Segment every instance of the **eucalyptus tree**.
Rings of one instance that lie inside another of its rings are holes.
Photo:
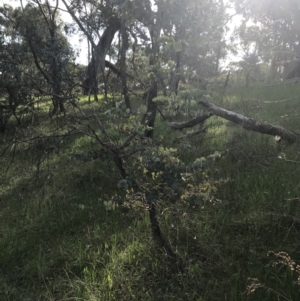
[[[150,38],[150,46],[151,51],[148,51],[150,59],[150,65],[155,66],[150,72],[150,79],[154,75],[163,88],[167,86],[170,94],[177,95],[180,78],[185,80],[191,77],[195,77],[198,79],[205,77],[210,77],[218,73],[219,65],[219,61],[225,54],[225,44],[223,40],[225,12],[225,8],[222,1],[199,1],[191,0],[185,1],[155,1],[157,8],[149,5],[146,8],[148,12],[152,9],[152,13],[147,13],[148,16],[152,16],[147,25]],[[153,107],[152,103],[148,101],[148,110]],[[152,121],[146,125],[152,127],[154,123]],[[167,84],[164,85],[162,78],[167,80]],[[155,57],[154,64],[151,61],[151,57]],[[156,38],[153,32],[157,34]]]
[[[238,0],[234,0],[237,11],[242,11],[243,21],[239,29],[241,39],[244,44],[253,45],[257,48],[257,52],[262,60],[269,63],[271,68],[269,76],[272,80],[276,75],[276,71],[280,70],[281,75],[289,78],[300,75],[300,65],[299,61],[300,55],[300,37],[299,33],[300,23],[300,9],[298,1],[294,0],[263,0],[258,2],[253,0],[248,0],[244,1]]]
[[[20,105],[27,106],[31,101],[32,90],[34,85],[30,77],[26,75],[35,73],[32,67],[33,61],[28,51],[27,47],[19,33],[16,29],[15,24],[9,17],[13,12],[12,7],[0,7],[0,122],[0,131],[5,131],[7,122],[13,114],[19,125],[21,120],[21,115],[17,113],[17,109]]]
[[[152,1],[148,0],[116,1],[94,1],[90,0],[78,1],[62,0],[68,11],[82,32],[87,38],[91,45],[92,57],[88,66],[83,84],[85,94],[94,93],[96,98],[98,86],[98,75],[103,74],[105,67],[113,67],[112,63],[105,60],[117,31],[119,35],[115,42],[121,47],[117,50],[118,54],[114,72],[116,71],[122,82],[122,93],[125,99],[127,109],[130,111],[130,105],[128,89],[128,79],[132,79],[144,89],[143,97],[147,107],[147,111],[143,118],[142,123],[148,128],[145,133],[145,137],[152,137],[157,104],[153,101],[162,90],[166,96],[167,92],[177,94],[181,74],[186,78],[193,77],[210,77],[218,73],[220,59],[225,55],[225,45],[223,37],[224,30],[223,23],[225,16],[225,7],[222,0],[204,1],[189,0],[184,2],[175,0],[164,0]]]
[[[176,92],[178,88],[178,70],[180,70],[187,79],[191,76],[202,78],[209,78],[218,75],[219,72],[220,60],[226,56],[226,43],[224,38],[224,34],[226,30],[225,22],[226,12],[226,7],[222,1],[200,1],[190,0],[185,2],[179,1],[169,1],[172,3],[167,11],[169,16],[166,20],[170,20],[167,24],[165,34],[173,37],[173,59],[175,70],[171,77],[171,88]]]
[[[74,58],[74,54],[70,47],[67,40],[62,31],[63,27],[63,23],[59,16],[58,7],[58,0],[54,3],[56,7],[52,8],[49,1],[31,0],[24,6],[13,9],[8,6],[3,7],[2,11],[2,15],[6,22],[6,26],[11,26],[18,36],[19,42],[23,44],[26,55],[21,53],[19,54],[24,60],[24,64],[26,61],[26,56],[30,56],[30,61],[34,67],[35,72],[27,72],[26,75],[33,82],[35,82],[35,89],[41,93],[46,94],[51,96],[53,107],[50,113],[51,116],[58,111],[65,112],[64,103],[69,96],[65,95],[71,91],[65,86],[71,84],[63,80],[69,78],[70,66]]]
[[[66,90],[63,87],[63,79],[69,71],[68,68],[70,63],[73,59],[73,53],[68,43],[66,38],[62,33],[62,26],[63,24],[59,16],[58,5],[60,1],[56,0],[54,8],[51,7],[49,1],[46,0],[43,4],[41,0],[32,0],[23,10],[22,16],[19,20],[20,24],[20,30],[26,41],[33,56],[35,65],[47,83],[52,95],[53,107],[51,115],[55,114],[59,110],[61,112],[65,112],[64,104],[65,98],[64,94]],[[40,26],[37,28],[36,24]]]
[[[62,0],[67,10],[73,19],[87,39],[91,46],[92,51],[92,55],[86,71],[85,78],[83,82],[83,93],[86,94],[93,92],[97,99],[98,85],[98,73],[103,74],[105,69],[105,59],[110,47],[115,34],[120,28],[120,19],[117,13],[113,8],[108,1],[100,1],[100,2],[91,0],[73,1]]]

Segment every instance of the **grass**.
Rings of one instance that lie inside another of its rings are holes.
[[[170,144],[179,134],[171,132],[159,117],[155,136],[166,144],[177,148],[182,161],[189,163],[202,156],[206,156],[217,150],[224,154],[212,170],[195,176],[192,189],[199,192],[209,190],[209,197],[200,205],[179,202],[173,204],[162,201],[158,203],[159,218],[164,235],[173,248],[182,258],[185,268],[184,274],[178,273],[152,239],[148,216],[145,208],[137,203],[125,208],[119,201],[126,197],[116,190],[119,175],[109,158],[86,161],[74,158],[74,154],[98,149],[97,145],[88,136],[73,135],[61,142],[58,150],[46,151],[35,143],[24,143],[17,146],[14,161],[6,173],[14,149],[1,158],[0,193],[0,300],[167,300],[190,300],[205,301],[230,300],[253,301],[298,300],[300,287],[297,283],[299,275],[298,267],[300,260],[299,231],[300,208],[297,202],[300,192],[299,174],[300,170],[299,145],[276,144],[273,138],[256,133],[247,132],[225,120],[213,117],[207,121],[208,131],[204,137],[194,137],[186,143]],[[283,84],[276,86],[266,87],[258,86],[241,91],[231,90],[223,100],[223,106],[252,117],[284,126],[289,129],[299,131],[299,86]],[[21,129],[22,135],[59,133],[61,128],[56,121],[48,121]],[[115,207],[107,207],[104,202],[112,199]],[[90,110],[89,104],[82,99],[84,110]],[[0,139],[8,140],[9,132]],[[93,104],[96,108],[102,104]]]

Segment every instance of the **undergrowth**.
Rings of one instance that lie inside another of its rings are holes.
[[[199,301],[236,300],[286,300],[293,301],[299,299],[300,255],[299,237],[300,225],[299,185],[300,164],[298,144],[276,143],[272,137],[246,131],[220,118],[212,117],[206,123],[207,133],[174,143],[177,134],[169,130],[160,117],[155,132],[155,139],[177,149],[180,160],[188,164],[201,157],[205,157],[217,151],[223,155],[211,170],[193,175],[193,184],[186,187],[186,193],[191,191],[208,196],[200,203],[179,201],[174,204],[161,200],[158,204],[159,219],[164,236],[183,261],[184,271],[174,268],[164,253],[153,241],[146,207],[139,202],[125,203],[127,196],[116,189],[120,178],[112,160],[105,156],[85,160],[83,154],[98,150],[97,144],[84,134],[74,134],[59,142],[59,148],[44,149],[37,142],[19,144],[1,157],[0,198],[0,300],[195,300]],[[259,120],[281,125],[295,131],[299,131],[299,86],[283,84],[277,86],[263,87],[259,86],[246,90],[228,93],[222,102],[223,106]],[[46,134],[52,132],[61,133],[61,128],[55,121],[30,125],[22,133],[27,137],[34,133]],[[0,136],[3,143],[1,150],[5,149],[9,132]],[[81,100],[91,112],[96,108]]]

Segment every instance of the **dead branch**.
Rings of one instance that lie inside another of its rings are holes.
[[[243,127],[244,129],[257,132],[264,134],[275,136],[280,136],[282,139],[292,143],[296,142],[300,137],[298,133],[288,130],[280,126],[257,121],[252,118],[246,117],[242,115],[232,111],[227,110],[212,103],[202,100],[201,99],[198,103],[208,108],[212,114],[233,122]]]
[[[205,133],[207,130],[208,126],[206,126],[204,127],[199,130],[193,131],[184,135],[178,137],[173,140],[173,143],[175,143],[183,139],[185,139],[198,135],[202,133]]]
[[[135,137],[135,136],[139,133],[135,131],[133,132],[129,135],[125,141],[119,148],[121,150],[127,147],[127,145],[128,147],[130,143]]]
[[[162,112],[158,107],[157,110],[160,114],[164,121],[166,121],[166,118]]]
[[[168,124],[171,128],[176,130],[185,128],[192,127],[198,124],[203,122],[207,119],[213,115],[213,113],[209,111],[207,112],[206,112],[202,115],[196,118],[189,121],[183,122],[169,122]]]

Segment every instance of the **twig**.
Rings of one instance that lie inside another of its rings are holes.
[[[195,126],[196,125],[203,122],[207,119],[213,115],[213,113],[209,111],[198,117],[189,121],[183,122],[171,122],[167,124],[173,129],[178,130],[176,129],[181,129]]]
[[[6,170],[6,174],[13,163],[15,158],[16,148],[17,142],[15,141],[13,145],[13,153],[12,158]]]
[[[130,134],[125,141],[119,148],[121,150],[128,146],[130,143],[134,138],[137,134],[139,132],[134,132]]]
[[[174,139],[173,142],[174,143],[178,141],[179,140],[189,138],[193,136],[195,136],[202,133],[205,133],[208,127],[209,126],[205,126],[205,127],[199,130],[194,131],[189,133],[185,135],[180,136]]]

